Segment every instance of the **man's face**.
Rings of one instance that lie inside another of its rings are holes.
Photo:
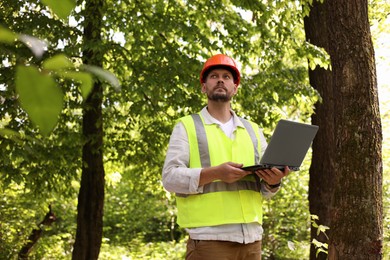
[[[205,80],[202,86],[202,92],[207,94],[208,99],[214,101],[228,102],[236,94],[238,86],[234,83],[234,79],[232,73],[228,70],[221,68],[217,68],[219,69],[214,69],[210,71]]]

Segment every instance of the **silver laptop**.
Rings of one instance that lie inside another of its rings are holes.
[[[283,170],[287,165],[291,171],[298,171],[317,132],[319,127],[318,126],[290,121],[282,119],[278,123],[276,127],[269,143],[260,161],[260,164],[241,168],[248,171],[255,171],[259,169],[265,169],[275,167]]]

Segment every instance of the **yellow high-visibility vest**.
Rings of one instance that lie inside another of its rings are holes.
[[[260,180],[253,173],[237,182],[229,184],[221,181],[215,181],[203,187],[203,193],[197,194],[176,194],[176,199],[178,211],[178,224],[182,227],[189,228],[193,227],[212,226],[224,224],[262,222],[262,198],[260,190]],[[226,136],[217,124],[205,124],[200,114],[194,114],[180,119],[186,129],[190,148],[190,168],[202,168],[219,165],[226,162],[230,161],[238,163],[242,163],[246,166],[252,165],[258,162],[261,149],[259,134],[259,127],[254,123],[240,118],[245,127],[237,127],[235,134],[235,139],[233,140]]]

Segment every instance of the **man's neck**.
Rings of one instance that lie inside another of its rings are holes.
[[[230,111],[230,102],[217,102],[209,101],[208,104],[207,108],[210,115],[222,123],[225,123],[229,121],[232,115]]]

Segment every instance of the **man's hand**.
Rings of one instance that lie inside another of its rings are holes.
[[[266,169],[260,170],[255,171],[255,174],[258,176],[268,184],[271,185],[276,185],[280,183],[281,183],[281,179],[288,175],[290,173],[290,169],[286,166],[284,170],[285,171],[282,171],[275,167],[270,169]]]
[[[231,162],[227,162],[220,165],[202,169],[200,176],[199,186],[202,186],[206,184],[210,183],[215,180],[220,180],[227,183],[232,183],[237,181],[249,174],[251,174],[251,172],[242,170],[241,168],[244,164],[240,164]]]
[[[244,165],[230,162],[227,162],[216,167],[219,167],[222,173],[220,177],[220,180],[227,183],[232,183],[237,181],[249,174],[251,174],[251,172],[245,171],[240,168]]]

